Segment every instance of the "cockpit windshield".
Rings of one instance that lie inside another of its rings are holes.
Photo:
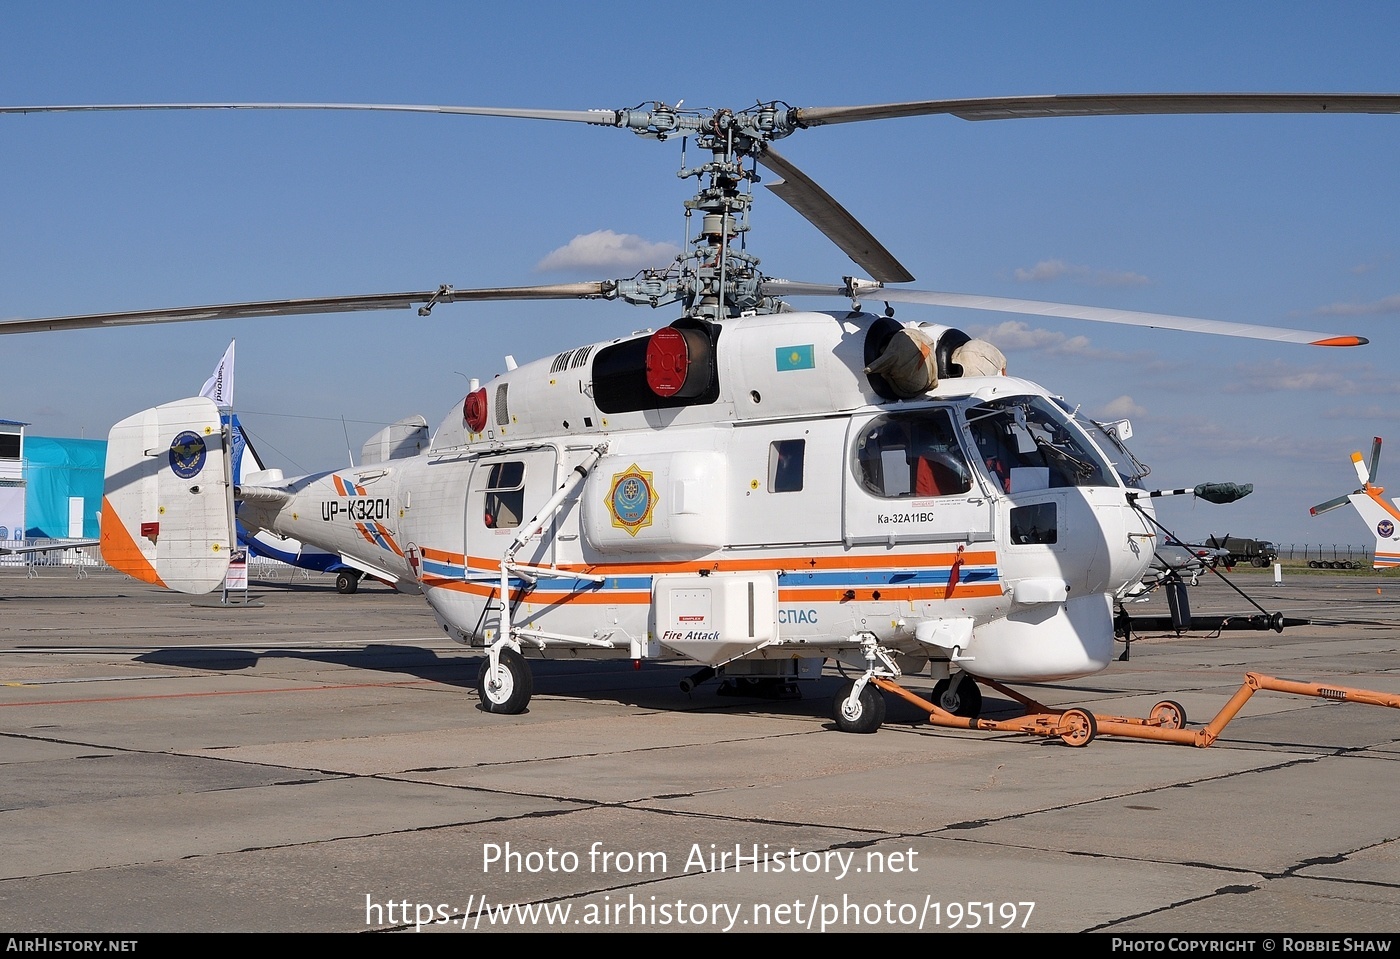
[[[968,427],[975,440],[979,455],[992,478],[1008,493],[1047,488],[1078,486],[1118,486],[1117,475],[1068,414],[1044,397],[1022,396],[988,401],[969,408],[966,413]]]
[[[1101,422],[1076,414],[1073,421],[1083,428],[1095,441],[1110,461],[1125,486],[1143,489],[1142,479],[1150,473],[1150,468],[1137,459],[1124,442],[1131,434],[1126,421]]]

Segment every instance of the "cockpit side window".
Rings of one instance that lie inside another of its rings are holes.
[[[972,487],[971,471],[957,440],[951,417],[945,408],[877,416],[861,431],[855,451],[856,473],[863,487],[875,495],[888,498],[909,497],[936,497],[967,493]]]
[[[983,403],[967,409],[967,421],[977,447],[977,453],[988,473],[1004,492],[1013,493],[1037,489],[1077,486],[1114,486],[1112,469],[1068,416],[1040,397],[1017,397]]]
[[[1075,415],[1074,420],[1093,438],[1099,447],[1110,460],[1110,464],[1125,487],[1144,489],[1143,479],[1150,473],[1150,468],[1137,459],[1128,447],[1122,434],[1125,421],[1114,423],[1105,423]]]

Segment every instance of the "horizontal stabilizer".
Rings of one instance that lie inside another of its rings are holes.
[[[85,539],[76,539],[36,546],[18,547],[0,546],[0,555],[29,555],[72,548],[77,548],[95,545],[99,545],[99,540]]]

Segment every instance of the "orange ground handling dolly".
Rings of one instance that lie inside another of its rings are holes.
[[[1185,710],[1179,703],[1167,699],[1155,704],[1147,718],[1103,716],[1078,707],[1054,710],[996,682],[984,679],[976,681],[1021,703],[1027,710],[1025,715],[1003,721],[960,716],[940,708],[889,679],[873,676],[869,682],[927,711],[930,724],[946,727],[1022,733],[1060,738],[1067,746],[1084,747],[1100,734],[1166,742],[1205,748],[1211,745],[1254,693],[1262,689],[1331,700],[1400,708],[1400,695],[1336,686],[1289,681],[1250,672],[1245,674],[1244,683],[1212,720],[1200,729],[1188,730]]]

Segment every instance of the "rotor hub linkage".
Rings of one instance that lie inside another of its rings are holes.
[[[712,159],[696,167],[678,170],[680,178],[696,178],[700,183],[693,197],[685,202],[686,210],[702,213],[701,228],[678,276],[668,279],[668,291],[679,298],[688,316],[711,321],[777,309],[777,302],[761,293],[762,276],[757,269],[759,259],[734,247],[734,241],[748,231],[747,216],[753,198],[741,188],[760,179],[752,164],[746,166],[743,160],[761,155],[767,143],[793,133],[800,127],[796,111],[775,101],[740,111],[721,109],[686,112],[658,101],[613,113],[613,125],[662,141],[676,134],[694,134],[699,147],[712,153]],[[620,285],[618,295],[630,302],[654,306],[661,298],[653,289],[632,291]],[[599,122],[606,123],[608,114],[602,113]]]
[[[732,138],[740,154],[747,155],[757,144],[784,138],[804,126],[797,110],[777,101],[758,105],[741,111],[722,109],[687,111],[656,101],[629,109],[611,111],[612,125],[631,130],[639,135],[664,140],[675,134],[695,134],[703,146],[709,146],[708,138]],[[610,111],[600,111],[598,122],[607,126]]]

